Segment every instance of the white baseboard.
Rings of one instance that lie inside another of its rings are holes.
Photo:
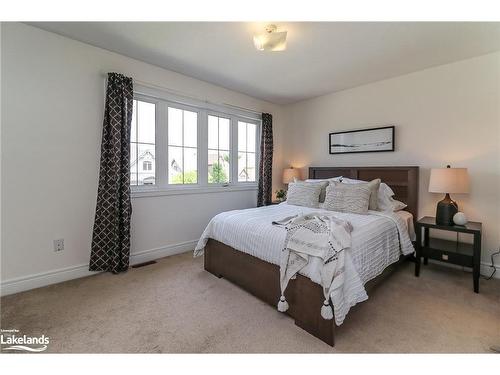
[[[485,262],[481,262],[480,271],[481,276],[489,277],[493,271],[493,270],[490,263]],[[459,270],[460,270],[464,269],[460,266],[448,263],[437,261],[429,258],[429,262],[435,264],[441,265],[447,267]],[[500,266],[496,265],[494,266],[496,270],[494,277],[493,275],[494,280],[495,279],[500,279]],[[472,268],[465,267],[465,269],[471,272],[472,272]],[[422,266],[420,267],[423,267],[423,263]]]
[[[168,256],[174,255],[186,252],[194,249],[198,241],[199,240],[193,240],[175,244],[153,249],[145,250],[131,254],[130,260],[130,264],[132,265],[149,261],[154,260]]]
[[[88,263],[64,268],[17,278],[6,280],[1,283],[1,295],[3,296],[33,289],[70,280],[93,275],[100,272],[88,271]],[[193,240],[171,245],[137,252],[130,255],[130,265],[141,263],[172,255],[183,253],[194,249],[198,240]]]
[[[97,273],[88,270],[88,264],[84,264],[36,274],[7,280],[1,283],[1,296],[12,294],[37,288],[70,280],[93,275]],[[141,251],[131,254],[130,261],[131,265],[137,264],[193,250],[198,240],[193,240],[172,245]],[[481,262],[481,274],[487,276],[491,274],[492,270],[489,263]],[[494,278],[500,279],[500,267],[496,265],[496,272]],[[463,268],[445,263],[439,262],[437,263],[459,269]]]
[[[73,279],[89,276],[99,272],[92,272],[88,270],[88,264],[79,265],[31,275],[12,279],[6,280],[1,283],[1,295],[3,296],[54,284]]]

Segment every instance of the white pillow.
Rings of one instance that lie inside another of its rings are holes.
[[[334,181],[338,182],[342,181],[343,176],[337,176],[339,177],[335,177],[326,179],[307,179],[303,182],[327,182]]]
[[[394,212],[402,210],[408,206],[406,204],[393,198],[394,194],[393,190],[386,184],[382,183],[379,189],[378,206],[378,211],[385,211]]]
[[[402,210],[408,206],[404,203],[394,199],[393,197],[395,193],[393,191],[387,184],[381,182],[378,193],[378,198],[377,202],[379,211],[387,211],[394,212]],[[347,178],[343,177],[342,182],[346,184],[351,184],[366,183],[366,181],[359,180]]]
[[[404,203],[400,201],[396,200],[391,196],[384,195],[386,196],[379,197],[378,203],[379,211],[383,211],[396,212],[402,210],[408,206]]]
[[[322,188],[326,186],[326,182],[322,183],[295,182],[294,182],[289,184],[287,195],[287,203],[293,205],[304,206],[313,208],[317,208],[319,205],[319,198]]]

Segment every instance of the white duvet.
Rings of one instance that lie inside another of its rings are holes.
[[[332,215],[350,222],[353,227],[351,248],[346,251],[345,264],[345,277],[342,302],[335,306],[335,320],[337,325],[341,325],[350,308],[356,304],[368,299],[364,284],[380,274],[388,266],[398,260],[401,254],[408,255],[414,251],[408,232],[407,222],[397,213],[370,211],[365,215],[334,212],[317,208],[312,208],[290,205],[285,202],[278,205],[224,212],[215,216],[209,223],[202,235],[195,249],[195,256],[201,255],[207,242],[211,238],[272,264],[279,265],[286,233],[283,228],[272,225],[272,221],[277,221],[289,216],[319,212]],[[319,284],[321,280],[320,273],[320,260],[315,258],[299,272]]]

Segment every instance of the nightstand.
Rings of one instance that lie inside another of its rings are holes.
[[[439,261],[472,268],[473,270],[473,280],[474,292],[479,293],[480,262],[481,256],[481,246],[482,224],[479,222],[469,222],[463,226],[457,225],[453,225],[449,226],[436,224],[435,218],[426,216],[416,222],[416,253],[415,274],[418,278],[420,271],[420,258],[424,257],[424,265],[428,263],[428,258]],[[463,242],[440,239],[431,237],[429,233],[431,229],[460,233],[472,234],[473,238],[472,244]],[[422,240],[422,228],[424,231],[423,243]]]

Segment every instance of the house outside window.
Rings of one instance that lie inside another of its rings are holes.
[[[131,128],[130,157],[131,186],[150,185],[154,185],[156,175],[154,165],[156,150],[156,104],[151,102],[140,100],[133,100],[133,114]]]

